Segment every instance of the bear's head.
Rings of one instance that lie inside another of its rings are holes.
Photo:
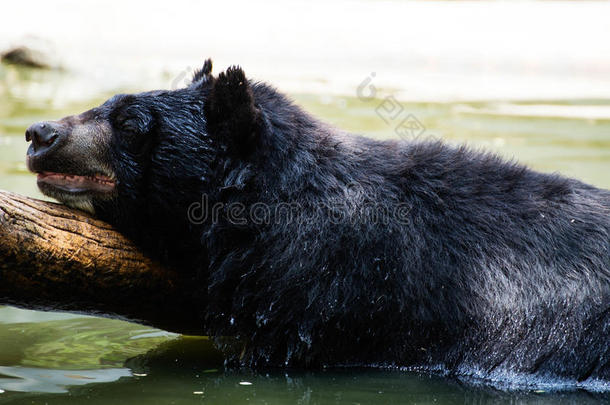
[[[176,224],[184,218],[190,204],[201,199],[202,194],[218,189],[216,182],[224,181],[218,172],[225,170],[229,160],[247,153],[260,133],[264,122],[263,114],[255,102],[252,87],[240,67],[232,67],[215,77],[211,75],[212,62],[208,59],[201,70],[196,72],[192,82],[187,88],[146,92],[138,94],[116,95],[101,105],[79,115],[34,124],[26,130],[26,140],[31,142],[27,154],[27,167],[38,176],[38,186],[43,193],[70,206],[94,213],[133,236],[133,230],[155,216],[158,229],[183,229],[189,224]],[[179,216],[170,214],[179,210]]]

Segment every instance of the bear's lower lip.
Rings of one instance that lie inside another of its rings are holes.
[[[115,187],[115,181],[111,178],[107,176],[98,174],[87,176],[48,172],[40,172],[37,176],[38,183],[45,184],[66,192],[73,193],[95,192],[102,193],[108,193],[113,191]]]

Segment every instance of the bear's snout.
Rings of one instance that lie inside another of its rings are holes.
[[[94,112],[87,112],[77,116],[69,116],[56,121],[44,121],[33,124],[25,131],[25,140],[31,143],[28,149],[26,161],[28,169],[37,175],[37,184],[42,193],[74,207],[94,213],[94,200],[105,200],[113,197],[116,183],[114,174],[106,157],[112,132],[108,123],[103,119],[96,117]]]
[[[36,173],[46,171],[77,175],[88,175],[103,174],[111,177],[107,164],[102,157],[106,153],[111,135],[111,131],[108,124],[103,120],[90,119],[90,114],[82,114],[78,116],[69,116],[56,121],[43,121],[32,124],[25,132],[25,140],[31,143],[27,151],[27,163],[30,170]]]

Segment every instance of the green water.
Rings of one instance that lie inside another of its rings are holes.
[[[541,390],[506,392],[440,377],[399,371],[373,370],[275,371],[263,374],[246,371],[223,371],[221,358],[207,339],[184,337],[120,321],[75,315],[27,311],[0,306],[0,403],[23,404],[124,404],[184,404],[188,403],[225,404],[492,404],[500,403],[529,404],[597,403],[609,398],[585,392],[545,392]],[[556,111],[610,106],[610,100],[549,100],[505,103],[520,108],[521,114],[504,114],[503,105],[483,102],[461,103],[401,103],[395,106],[402,113],[390,120],[379,107],[392,92],[388,88],[372,100],[315,94],[292,94],[294,99],[312,113],[346,130],[386,139],[398,137],[395,129],[401,119],[411,114],[423,128],[418,135],[439,137],[451,142],[463,142],[493,150],[543,171],[558,171],[601,187],[610,188],[610,119],[576,114],[542,116],[527,106],[563,107]],[[31,71],[0,65],[0,188],[42,198],[36,189],[34,176],[27,172],[24,162],[25,151],[24,130],[32,122],[81,112],[98,104],[111,94],[83,94],[79,101],[61,102],[62,83],[71,80],[67,73]]]

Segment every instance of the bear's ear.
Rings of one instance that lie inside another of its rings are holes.
[[[211,77],[212,65],[212,61],[209,57],[204,63],[203,67],[195,72],[192,79],[192,83],[194,83],[200,80],[205,79],[205,81],[208,81],[212,76]]]
[[[219,74],[210,85],[204,108],[208,133],[212,136],[226,143],[229,148],[243,155],[247,154],[254,149],[262,129],[262,114],[260,110],[255,104],[253,92],[243,71],[240,67],[232,66],[225,72]]]

